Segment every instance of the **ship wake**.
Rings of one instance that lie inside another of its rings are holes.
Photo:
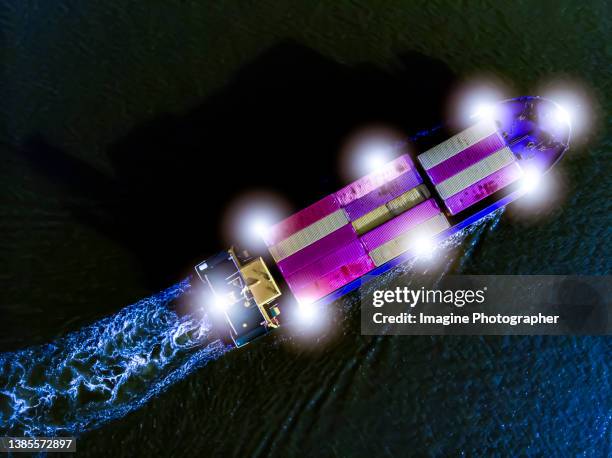
[[[0,355],[0,435],[23,435],[52,436],[78,434],[93,429],[109,421],[123,416],[139,407],[172,384],[225,353],[230,347],[211,336],[211,325],[207,317],[179,316],[169,305],[189,290],[189,281],[185,280],[164,291],[125,308],[113,315],[49,344]]]
[[[171,305],[190,290],[189,280],[185,280],[162,292],[127,307],[113,315],[46,345],[0,354],[0,435],[31,435],[52,437],[63,435],[77,435],[119,418],[138,408],[173,384],[227,352],[231,347],[213,336],[211,322],[206,315],[178,315]],[[446,270],[461,270],[461,264],[468,260],[484,234],[494,229],[503,213],[499,211],[457,234],[444,244],[448,248],[462,247],[459,259],[451,256]],[[406,263],[384,274],[379,280],[384,283],[390,276],[415,274],[419,272],[412,263]],[[349,308],[356,309],[354,302]]]

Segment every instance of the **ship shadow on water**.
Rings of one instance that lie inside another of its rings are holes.
[[[344,66],[295,44],[287,43],[274,47],[239,72],[224,88],[185,115],[162,115],[138,127],[107,149],[114,176],[110,176],[47,143],[41,136],[32,135],[22,149],[34,169],[56,183],[66,198],[66,207],[80,221],[121,244],[134,254],[152,291],[158,291],[184,277],[185,270],[204,257],[225,246],[226,238],[220,231],[224,211],[232,200],[251,189],[270,189],[287,198],[297,209],[340,187],[337,152],[348,134],[360,125],[385,124],[410,134],[438,123],[453,76],[445,66],[417,53],[400,56],[391,72],[370,66]],[[2,401],[8,406],[37,405],[38,398],[60,395],[70,408],[51,402],[34,414],[11,407],[7,412],[12,429],[21,421],[28,431],[53,433],[57,431],[84,432],[127,414],[203,365],[214,360],[228,349],[217,340],[218,330],[206,328],[205,332],[189,317],[195,293],[182,290],[167,301],[163,292],[53,343],[58,348],[36,347],[3,357],[23,361],[24,372],[37,371],[39,366],[70,366],[76,362],[85,366],[75,372],[70,383],[79,389],[52,390],[47,384],[22,401],[14,389],[7,390]],[[296,342],[289,351],[280,344],[293,337],[295,327],[290,327],[258,349],[274,347],[280,360],[303,362],[322,355],[321,345],[315,353],[302,352]],[[225,364],[239,375],[252,369],[250,364],[236,366],[236,356],[227,356]],[[126,329],[135,329],[125,344],[116,343]],[[344,328],[354,323],[354,312],[347,321],[339,317],[338,326]],[[273,386],[272,371],[265,371],[264,384]],[[19,374],[11,372],[7,387],[15,386]],[[30,367],[26,362],[33,354],[42,364]],[[60,374],[50,370],[47,377],[54,382]],[[168,308],[176,308],[181,318],[175,318]],[[158,355],[157,347],[171,350]],[[107,375],[112,368],[120,372]]]
[[[68,210],[81,222],[127,248],[138,262],[150,291],[157,292],[185,277],[193,264],[227,245],[220,223],[229,202],[252,189],[269,189],[285,197],[298,209],[343,186],[338,174],[338,150],[353,129],[370,124],[388,125],[409,135],[438,124],[442,118],[443,102],[456,79],[444,64],[413,52],[399,56],[390,71],[366,65],[345,66],[296,44],[286,43],[273,47],[237,73],[227,85],[187,113],[159,115],[110,145],[107,152],[113,175],[106,174],[58,148],[39,135],[31,135],[21,149],[33,169],[56,184]],[[44,346],[29,348],[4,358],[24,360],[24,370],[39,370],[25,362],[34,355],[47,367],[73,363],[75,353],[82,360],[82,347],[91,352],[83,370],[75,373],[79,393],[62,392],[71,408],[51,403],[25,422],[31,431],[86,431],[126,415],[203,365],[214,360],[228,349],[216,339],[219,331],[211,328],[192,350],[190,342],[192,331],[201,329],[189,320],[194,292],[165,301],[164,292],[117,312],[123,304],[103,304],[104,298],[92,298],[92,308],[111,317],[80,329],[85,323],[76,321],[68,338],[55,341],[53,351]],[[312,360],[329,357],[341,342],[311,351],[301,351],[297,329],[291,326],[248,351],[251,355],[275,349],[275,360],[311,367]],[[275,385],[273,361],[254,357],[246,364],[238,351],[227,355],[217,376],[237,375],[238,380],[246,380],[261,360],[266,368],[263,385]],[[122,333],[105,335],[106,322],[117,323],[118,328],[135,329],[135,338],[110,355],[104,354],[106,345]],[[90,365],[106,372],[108,366],[129,368],[119,375],[128,382],[107,384],[105,373],[89,376]],[[355,306],[335,323],[345,331],[356,323]],[[161,342],[172,348],[169,358],[159,358],[154,347]],[[18,395],[10,389],[2,403],[17,405]],[[34,391],[26,402],[36,404],[39,391]],[[161,317],[159,327],[152,326],[150,316]],[[178,310],[180,317],[168,312],[168,307]],[[363,353],[376,344],[366,342]],[[121,393],[116,402],[109,393]],[[51,381],[59,375],[50,369]],[[211,386],[221,386],[214,377]],[[148,368],[142,376],[140,366]],[[18,380],[18,373],[8,374]]]
[[[221,231],[221,220],[229,203],[248,190],[267,189],[284,196],[297,210],[343,185],[338,176],[338,151],[346,137],[357,127],[374,123],[387,125],[409,134],[434,125],[442,120],[443,104],[456,78],[446,65],[416,52],[405,53],[397,57],[390,71],[368,65],[343,65],[295,43],[283,43],[273,47],[238,72],[226,86],[185,114],[162,114],[143,124],[108,147],[108,156],[114,172],[113,178],[47,143],[44,138],[33,134],[23,148],[33,167],[57,183],[70,198],[69,210],[81,221],[120,243],[133,253],[145,275],[148,290],[157,291],[180,279],[194,263],[224,247],[228,238]]]

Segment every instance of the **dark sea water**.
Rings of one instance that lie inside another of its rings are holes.
[[[517,203],[446,250],[436,268],[441,273],[512,274],[609,274],[612,266],[610,235],[612,7],[604,2],[348,2],[182,2],[174,4],[48,1],[4,3],[0,8],[1,56],[0,279],[0,432],[49,434],[79,432],[78,455],[247,456],[352,456],[465,455],[612,456],[612,396],[610,366],[612,339],[605,337],[368,337],[359,335],[359,294],[351,294],[330,309],[330,327],[313,337],[292,325],[241,350],[227,351],[201,315],[176,314],[174,309],[196,302],[185,280],[191,265],[226,244],[220,222],[226,204],[250,187],[274,189],[298,207],[338,187],[338,152],[344,136],[360,125],[379,122],[410,134],[437,124],[445,117],[445,101],[461,81],[487,73],[506,85],[510,96],[540,93],[551,80],[573,81],[589,92],[590,126],[555,170],[559,198],[526,214]],[[410,277],[426,267],[405,265],[388,275]]]

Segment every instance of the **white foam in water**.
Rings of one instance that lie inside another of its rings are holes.
[[[158,294],[123,309],[116,314],[49,344],[0,355],[0,435],[23,435],[54,436],[81,433],[123,416],[139,407],[172,384],[229,350],[228,346],[220,341],[209,339],[211,326],[207,318],[180,317],[167,305],[189,289],[189,280],[184,281]]]
[[[169,305],[189,289],[189,281],[185,280],[164,291],[125,308],[113,315],[49,344],[8,353],[0,354],[0,435],[24,435],[51,436],[77,434],[91,430],[133,411],[177,381],[181,380],[198,368],[226,353],[231,347],[218,340],[211,340],[211,325],[206,316],[200,319],[190,315],[179,317]],[[466,246],[459,263],[468,259],[485,231],[494,229],[503,213],[499,210],[482,221],[462,231],[443,243],[442,248]],[[417,259],[389,271],[374,283],[384,282],[393,276],[414,273]],[[445,272],[453,263],[453,259],[447,259]]]

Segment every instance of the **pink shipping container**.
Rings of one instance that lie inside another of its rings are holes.
[[[472,145],[439,164],[426,171],[434,184],[438,184],[459,172],[476,163],[505,146],[505,144],[501,137],[496,133],[487,137]]]
[[[365,255],[353,261],[352,261],[333,271],[328,273],[315,281],[303,287],[299,288],[294,287],[290,282],[289,285],[299,302],[310,302],[315,301],[344,286],[356,279],[366,274],[376,267],[368,255]]]
[[[432,217],[442,212],[433,198],[423,202],[365,234],[360,238],[367,251],[371,251],[377,247],[397,237],[411,228]]]
[[[340,206],[334,195],[332,194],[303,209],[271,227],[265,235],[264,240],[268,246],[274,245],[296,232],[303,229],[321,219],[340,209]]]
[[[348,204],[344,209],[348,215],[349,221],[353,221],[373,210],[381,206],[422,183],[422,178],[415,169],[411,169],[394,179],[380,186],[366,195]]]
[[[489,119],[483,119],[467,129],[460,132],[452,137],[428,150],[418,156],[418,160],[426,170],[430,169],[436,165],[447,160],[461,151],[489,136],[497,132],[497,127],[494,121]]]
[[[344,246],[359,239],[353,227],[350,223],[309,245],[301,250],[278,262],[277,264],[283,275],[286,277],[303,268],[314,261],[332,253],[340,247]]]
[[[450,212],[454,215],[519,179],[523,175],[522,170],[517,163],[513,163],[482,179],[465,189],[445,200],[445,204]]]
[[[469,167],[452,176],[435,186],[440,197],[445,200],[474,184],[480,180],[500,170],[506,166],[516,161],[516,157],[509,147],[504,147]]]
[[[328,273],[339,268],[343,265],[351,262],[365,255],[366,253],[365,249],[359,240],[355,240],[347,245],[341,247],[332,253],[313,262],[287,277],[286,281],[299,288],[309,284]]]
[[[335,193],[336,198],[339,204],[343,207],[371,192],[382,185],[396,178],[407,171],[414,168],[414,164],[408,155],[405,154],[386,164],[380,169],[365,176],[341,189]]]

